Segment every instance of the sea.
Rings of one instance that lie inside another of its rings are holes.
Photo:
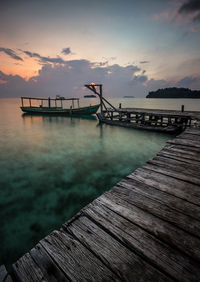
[[[0,265],[4,264],[8,267],[33,247],[40,240],[52,231],[60,228],[62,224],[72,217],[83,207],[105,192],[112,188],[116,183],[155,156],[172,136],[166,134],[99,124],[95,116],[88,117],[34,116],[23,114],[20,109],[20,98],[0,98],[0,243]],[[120,99],[108,99],[114,106],[131,107],[141,108],[168,109],[180,110],[183,104],[186,110],[200,110],[200,100],[191,99],[152,99],[122,98]],[[80,100],[80,105],[97,104],[98,100],[94,98]]]

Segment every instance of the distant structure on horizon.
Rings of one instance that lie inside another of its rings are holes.
[[[98,98],[94,95],[84,95],[84,98]]]
[[[135,96],[123,96],[123,98],[135,98]]]
[[[158,89],[157,91],[153,91],[149,92],[149,94],[145,97],[148,98],[184,98],[188,98],[193,99],[200,98],[200,91],[198,90],[193,90],[186,88],[178,88],[174,87],[172,88]]]

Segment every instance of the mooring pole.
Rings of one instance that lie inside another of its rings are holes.
[[[51,100],[49,96],[48,101],[48,106],[50,109],[51,105]]]
[[[181,112],[184,112],[184,105],[182,105],[181,108]]]
[[[100,104],[101,114],[103,112],[103,108],[102,97],[102,84],[99,85],[100,93]]]

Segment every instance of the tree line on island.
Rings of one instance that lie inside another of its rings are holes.
[[[149,94],[145,97],[148,98],[200,98],[200,90],[192,90],[188,88],[180,88],[174,87],[172,88],[158,89],[157,91],[153,91],[149,92]]]

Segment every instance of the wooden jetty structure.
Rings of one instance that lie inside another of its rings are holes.
[[[52,98],[37,98],[25,97],[21,97],[21,110],[26,113],[33,114],[64,115],[70,116],[85,115],[89,115],[96,114],[100,105],[99,104],[95,105],[92,105],[84,107],[80,107],[79,98],[66,98],[62,97]],[[71,102],[71,106],[68,108],[64,108],[64,104],[65,100]],[[39,101],[41,105],[33,105],[33,101]],[[28,101],[28,105],[25,105],[25,101]],[[48,105],[45,105],[45,101],[46,103]]]
[[[36,246],[14,263],[12,277],[13,281],[24,282],[30,281],[34,282],[77,281],[149,281],[156,282],[179,281],[183,282],[194,281],[200,281],[200,127],[192,127],[187,129],[173,140],[168,141],[167,145],[152,159],[116,184],[111,190],[105,193],[84,208],[70,220],[62,225],[60,230],[54,231],[39,242]],[[11,281],[4,267],[0,267],[0,281]]]
[[[160,132],[173,133],[181,132],[183,130],[188,126],[190,126],[192,122],[196,120],[197,116],[200,117],[200,112],[184,111],[184,107],[183,105],[181,111],[169,110],[144,109],[134,108],[121,108],[121,103],[118,108],[114,107],[103,95],[102,84],[90,83],[92,84],[86,84],[85,86],[98,96],[100,100],[100,107],[101,111],[97,115],[99,121],[103,123],[131,128],[142,129]]]

